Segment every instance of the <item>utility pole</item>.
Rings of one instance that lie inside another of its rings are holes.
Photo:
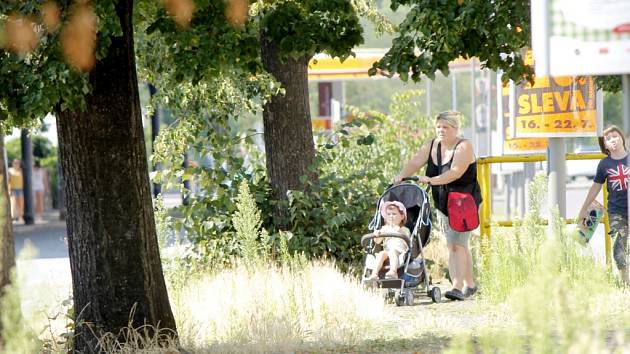
[[[24,203],[24,211],[23,218],[25,224],[30,225],[34,224],[34,214],[33,209],[34,201],[33,197],[32,180],[32,147],[28,129],[21,129],[21,141],[22,163]]]
[[[151,137],[151,141],[152,155],[155,150],[155,141],[159,133],[160,128],[159,111],[159,107],[155,107],[152,115],[151,116],[151,129],[152,133]],[[161,184],[152,181],[153,189],[153,195],[155,199],[161,192]],[[148,84],[148,87],[151,98],[156,94],[156,88],[152,84]],[[157,171],[161,168],[159,163],[155,163],[153,167],[153,171]]]
[[[470,95],[471,93],[471,113],[470,117],[471,121],[472,137],[472,142],[476,149],[478,147],[477,140],[477,132],[475,112],[476,110],[475,85],[475,59],[471,58],[470,62],[471,82]]]

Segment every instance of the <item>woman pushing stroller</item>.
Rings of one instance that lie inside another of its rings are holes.
[[[406,253],[409,247],[403,239],[395,237],[374,237],[374,242],[378,244],[383,243],[383,250],[378,253],[376,257],[376,265],[374,270],[367,280],[370,281],[378,279],[379,272],[383,266],[385,260],[389,259],[390,269],[385,275],[385,279],[397,279],[398,275],[397,271],[399,264],[398,260],[400,255]],[[379,236],[385,233],[397,233],[409,237],[411,236],[410,230],[405,226],[407,216],[406,209],[402,203],[397,201],[389,201],[382,204],[380,211],[381,215],[385,221],[385,225],[380,229],[374,232],[374,236]]]
[[[419,182],[431,185],[434,202],[438,211],[437,216],[443,232],[446,237],[449,256],[448,267],[453,289],[445,293],[446,297],[452,300],[463,300],[467,297],[472,296],[477,290],[473,277],[473,268],[472,257],[469,245],[470,231],[460,232],[454,230],[450,227],[447,206],[447,188],[440,188],[444,186],[462,188],[474,191],[479,191],[476,173],[476,162],[472,144],[469,140],[458,138],[460,113],[455,111],[445,111],[437,115],[435,122],[436,138],[424,144],[412,159],[407,162],[398,176],[394,177],[394,183],[398,184],[405,178],[415,173],[423,167],[427,165],[426,176],[419,177]]]

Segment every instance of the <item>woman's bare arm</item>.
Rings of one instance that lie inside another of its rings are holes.
[[[401,171],[398,176],[394,177],[394,182],[399,183],[403,178],[411,176],[427,164],[430,155],[431,141],[429,141],[424,143],[415,155],[406,163]]]

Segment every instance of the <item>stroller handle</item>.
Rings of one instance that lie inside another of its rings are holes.
[[[417,176],[408,176],[410,177],[406,177],[402,179],[401,178],[401,182],[410,181],[415,181],[415,182],[419,181],[419,177]],[[394,183],[390,183],[386,188],[387,189],[392,188],[390,187],[394,186]]]
[[[408,236],[401,233],[394,232],[390,231],[382,233],[380,235],[376,235],[373,233],[366,234],[362,236],[361,241],[361,246],[365,248],[370,240],[371,240],[377,237],[391,237],[403,239],[406,243],[408,247],[411,247],[411,238]]]

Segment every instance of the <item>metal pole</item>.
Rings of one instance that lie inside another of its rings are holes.
[[[511,181],[512,177],[512,173],[506,173],[504,176],[504,182],[505,198],[504,202],[505,216],[507,219],[511,219],[511,200],[512,196],[511,195],[512,185]]]
[[[487,139],[487,155],[490,156],[492,155],[492,113],[491,115],[492,109],[492,77],[493,75],[489,69],[487,68],[486,73],[488,81],[487,91],[486,96],[487,94],[487,110],[486,114],[487,124],[487,131],[486,135]]]
[[[621,75],[622,83],[622,90],[623,95],[622,99],[623,119],[623,128],[626,135],[629,133],[630,125],[630,74]]]
[[[451,84],[452,104],[452,109],[453,111],[457,111],[457,88],[456,79],[456,75],[453,71],[453,73],[451,73]]]
[[[155,141],[159,133],[160,127],[159,111],[159,107],[155,107],[155,108],[151,117],[151,129],[152,133],[151,137],[151,141],[152,155],[155,149]],[[156,198],[161,192],[161,184],[152,182],[153,186],[153,196]],[[148,84],[148,87],[151,98],[156,94],[156,88],[152,84]],[[153,166],[153,171],[159,171],[160,167],[159,163],[157,163]]]
[[[30,225],[34,224],[34,211],[33,209],[34,203],[32,185],[32,147],[28,129],[22,129],[21,134],[22,167],[23,178],[24,208],[23,220],[25,224]]]
[[[477,140],[477,132],[475,114],[476,103],[475,94],[475,59],[473,58],[470,65],[471,77],[471,116],[470,114],[471,119],[472,137],[472,141],[475,147],[478,147]]]
[[[566,218],[566,173],[565,150],[565,145],[564,138],[553,137],[549,138],[548,163],[548,191],[550,212],[557,206],[558,214],[561,218]],[[550,214],[550,231],[554,234],[559,229],[558,220]]]
[[[426,111],[427,117],[431,117],[432,113],[432,99],[431,95],[432,87],[432,83],[431,81],[427,76],[426,81]]]

